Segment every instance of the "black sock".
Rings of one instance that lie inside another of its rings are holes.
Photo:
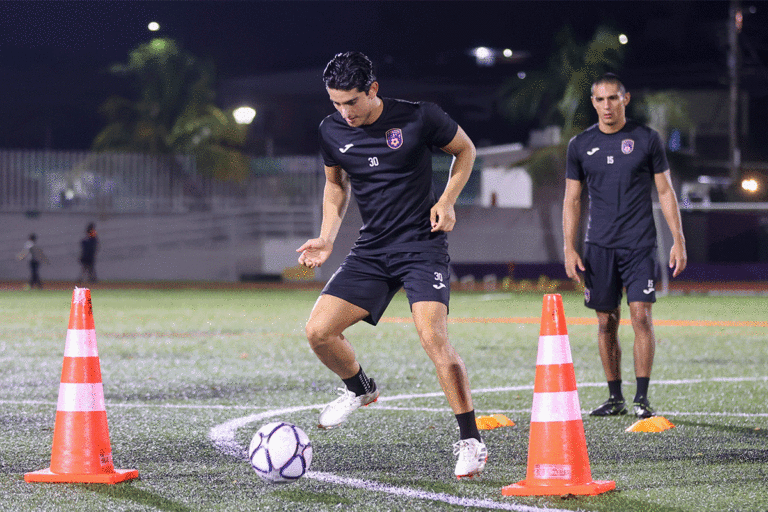
[[[360,396],[369,393],[375,389],[375,382],[367,376],[361,366],[359,372],[354,376],[348,379],[342,379],[348,389],[356,394],[356,396]]]
[[[638,401],[642,398],[647,398],[650,378],[648,377],[637,377],[636,380],[637,389],[634,401]]]
[[[622,391],[622,379],[612,381],[608,381],[609,392],[610,396],[619,400],[623,400],[624,399]]]
[[[468,412],[455,415],[460,431],[460,440],[474,438],[481,442],[481,438],[477,427],[474,410]]]

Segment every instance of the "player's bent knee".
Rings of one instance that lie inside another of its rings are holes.
[[[320,324],[316,322],[308,322],[305,327],[306,336],[310,346],[314,350],[317,348],[321,347],[329,342],[332,336],[330,332]]]

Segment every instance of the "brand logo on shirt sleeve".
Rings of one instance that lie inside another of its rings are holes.
[[[346,153],[350,148],[354,146],[354,144],[350,143],[348,144],[346,144],[343,148],[339,148],[339,151],[342,153]]]
[[[392,128],[386,132],[385,136],[387,145],[392,149],[397,149],[403,145],[403,134],[401,128]]]

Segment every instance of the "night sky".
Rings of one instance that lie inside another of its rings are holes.
[[[110,94],[126,92],[126,84],[105,72],[110,64],[125,61],[130,50],[156,36],[173,37],[195,56],[214,61],[219,79],[323,67],[334,53],[355,48],[368,54],[377,64],[382,82],[388,77],[415,79],[427,75],[464,82],[472,77],[501,82],[506,74],[543,66],[552,51],[554,35],[569,23],[580,41],[586,42],[601,23],[615,28],[629,36],[625,64],[629,73],[642,77],[645,71],[664,77],[697,63],[725,65],[725,21],[728,15],[728,1],[508,1],[481,2],[459,1],[164,1],[66,1],[0,2],[0,81],[1,104],[0,148],[86,149],[102,125],[96,109]],[[531,57],[520,64],[499,66],[481,76],[468,51],[480,45],[528,51]],[[747,14],[745,25],[757,57],[764,56],[768,42],[764,27],[768,26],[768,3],[742,2]],[[146,26],[152,20],[161,24],[160,32],[150,32]]]

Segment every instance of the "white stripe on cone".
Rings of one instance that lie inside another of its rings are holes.
[[[95,329],[82,330],[80,329],[68,329],[66,339],[64,357],[98,357]]]
[[[75,287],[73,294],[72,302],[79,304],[85,304],[87,296],[88,288],[83,288]]]
[[[572,359],[568,337],[567,335],[541,335],[539,341],[537,359],[537,365],[567,364],[572,363]]]
[[[57,410],[64,412],[84,412],[105,411],[105,404],[102,383],[60,383],[59,395],[58,399]]]
[[[532,413],[531,422],[537,422],[573,421],[582,419],[579,400],[577,390],[572,391],[560,392],[548,392],[534,393],[533,400]]]

